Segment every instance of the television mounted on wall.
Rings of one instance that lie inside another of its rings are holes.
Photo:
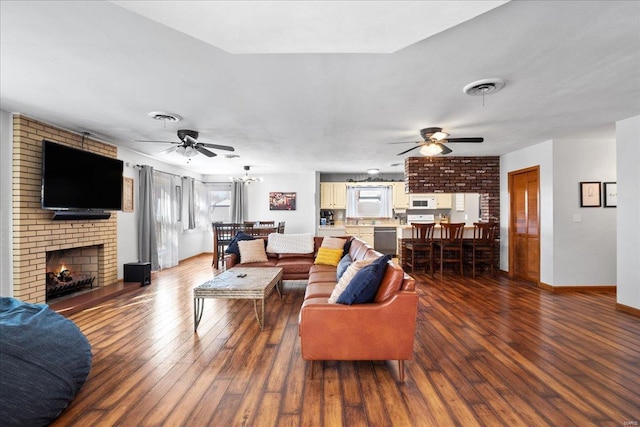
[[[73,219],[72,212],[80,212],[74,219],[90,218],[108,218],[109,214],[102,216],[100,211],[108,211],[121,210],[122,206],[123,176],[123,161],[44,140],[42,144],[42,170],[41,205],[43,209],[62,211],[68,211],[67,215],[62,214],[60,219]],[[92,215],[93,210],[97,215]]]

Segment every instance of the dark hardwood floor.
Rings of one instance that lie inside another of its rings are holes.
[[[246,300],[206,300],[201,324],[194,334],[192,288],[214,275],[209,254],[184,261],[180,266],[154,274],[152,284],[132,294],[124,294],[69,316],[89,338],[93,351],[93,366],[88,380],[70,406],[52,425],[189,426],[221,425],[276,426],[483,426],[637,425],[640,421],[640,318],[615,310],[614,292],[551,293],[521,282],[481,275],[474,280],[445,274],[444,281],[417,274],[420,297],[414,359],[406,363],[406,382],[398,383],[396,362],[326,362],[316,367],[315,380],[308,377],[309,363],[302,361],[296,323],[305,288],[300,282],[285,282],[283,299],[274,292],[268,299],[265,330],[261,333],[253,312],[253,304]]]

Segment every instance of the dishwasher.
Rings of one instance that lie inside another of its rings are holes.
[[[387,255],[396,256],[397,238],[397,233],[395,227],[374,227],[374,249],[383,254]]]

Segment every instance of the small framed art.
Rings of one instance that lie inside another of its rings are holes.
[[[601,207],[601,193],[600,189],[601,183],[599,182],[580,182],[580,207]]]
[[[133,178],[123,177],[123,194],[122,211],[127,212],[132,212],[134,209],[134,183]]]
[[[604,202],[604,207],[617,207],[617,182],[603,182]]]
[[[296,210],[296,192],[269,192],[269,210]]]

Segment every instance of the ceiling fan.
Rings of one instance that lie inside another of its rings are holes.
[[[484,139],[481,137],[449,138],[449,133],[442,132],[442,128],[436,127],[421,129],[420,133],[424,141],[402,142],[393,143],[391,144],[413,143],[418,145],[397,154],[402,155],[419,148],[421,154],[426,156],[443,155],[450,154],[453,150],[446,146],[445,143],[481,143]]]
[[[177,147],[172,147],[167,151],[174,151],[184,156],[189,158],[201,153],[208,157],[214,157],[218,155],[206,148],[229,151],[235,151],[233,147],[229,146],[209,143],[203,143],[198,141],[199,132],[191,130],[182,129],[177,131],[177,135],[180,141],[155,141],[135,140],[138,142],[153,142],[177,144]]]

